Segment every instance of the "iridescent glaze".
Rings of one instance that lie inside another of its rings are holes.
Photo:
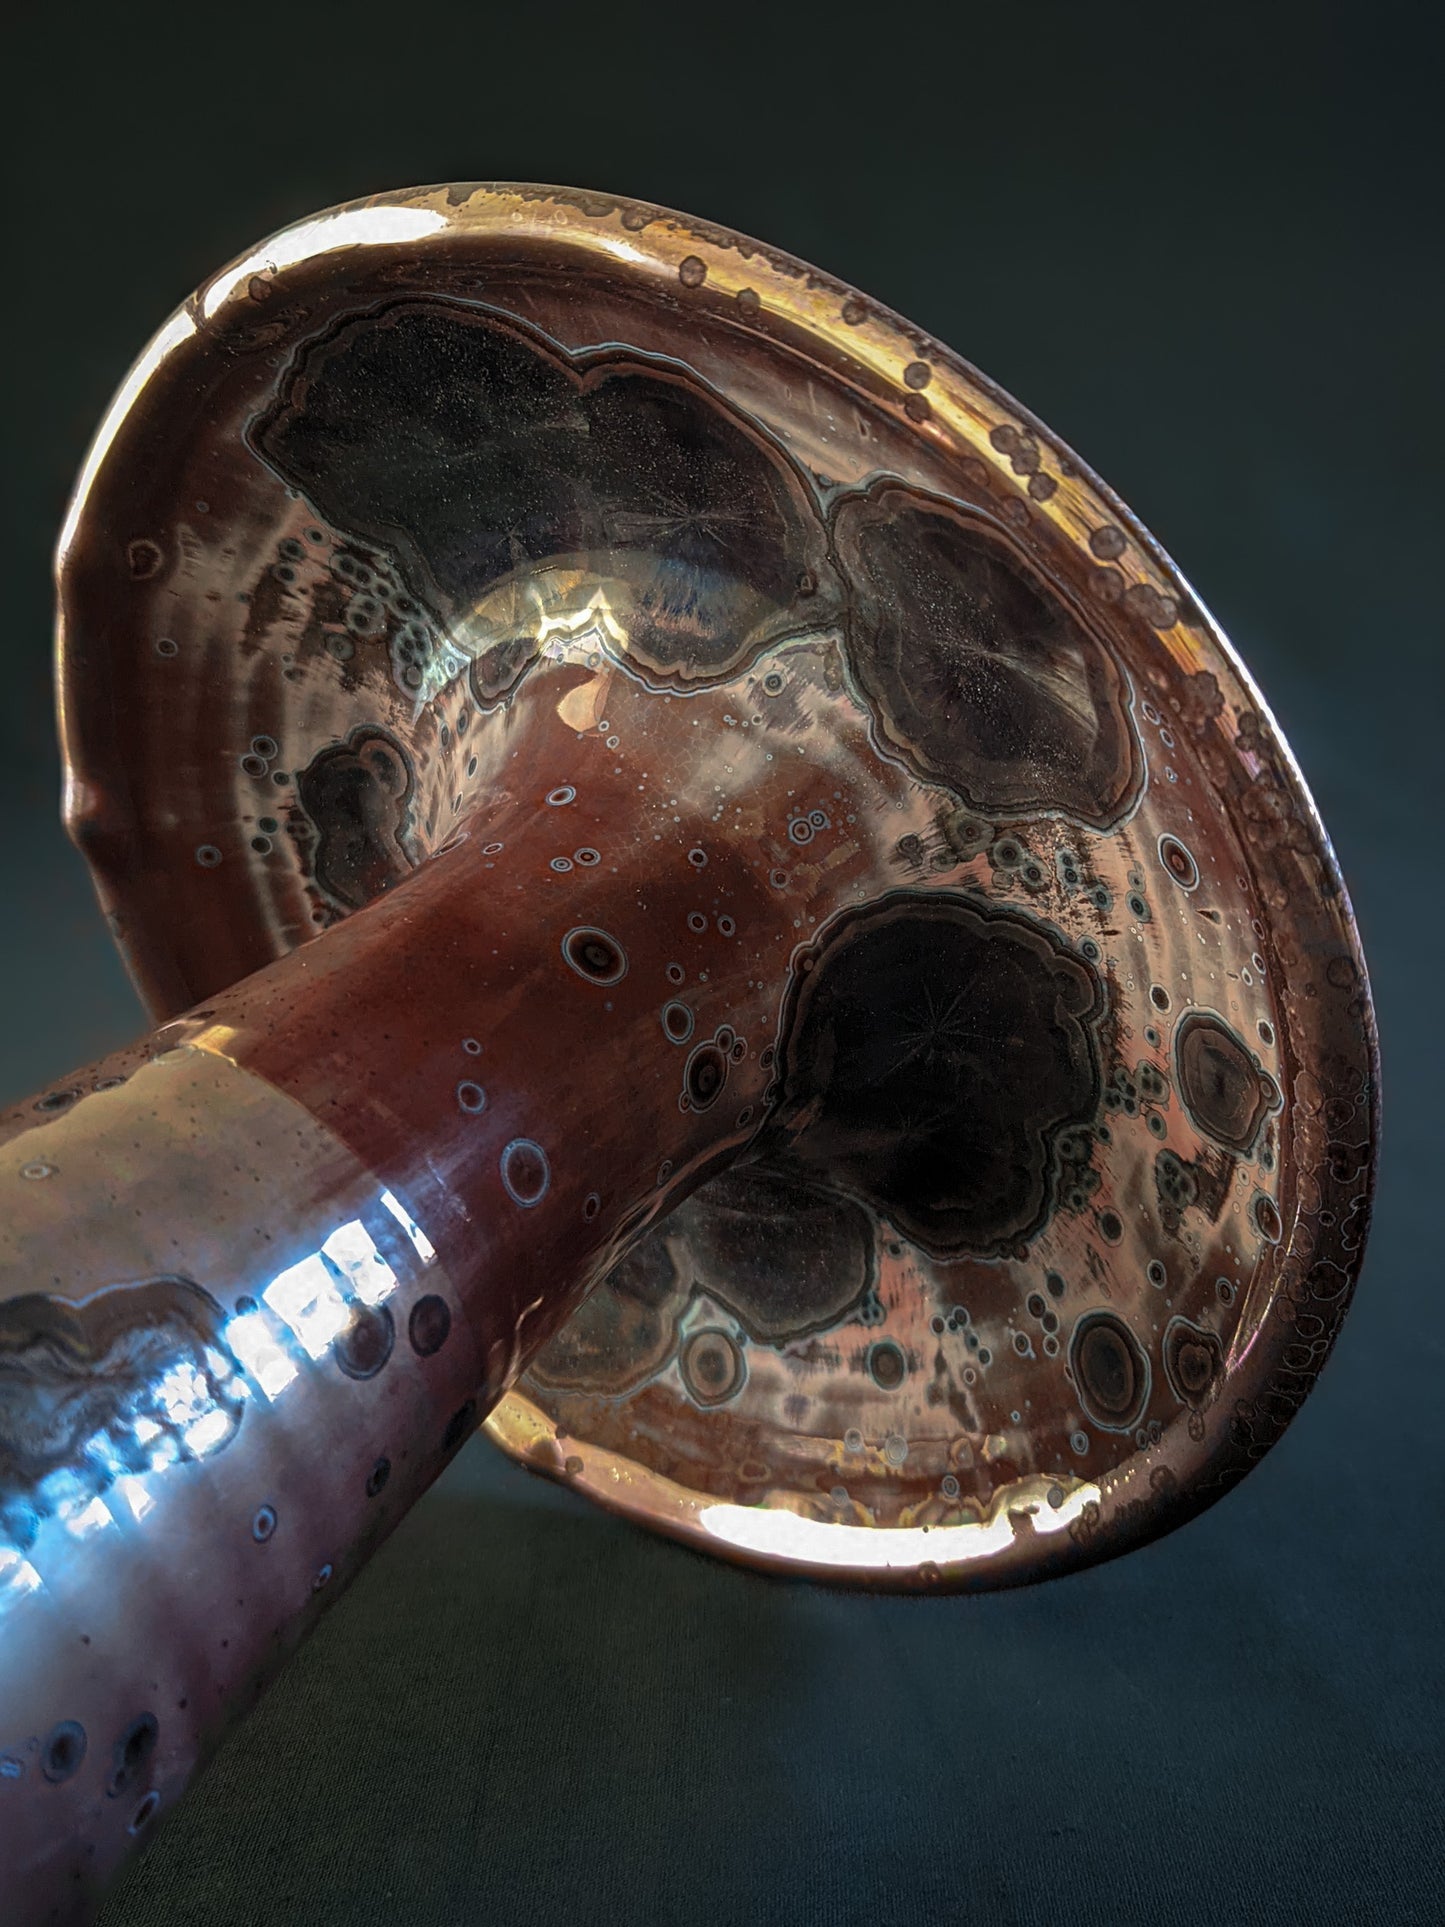
[[[206,285],[151,344],[98,436],[62,542],[60,679],[69,822],[161,1033],[17,1111],[4,1125],[7,1281],[0,1307],[1,1812],[38,1919],[84,1907],[315,1616],[481,1417],[506,1450],[647,1523],[734,1558],[878,1584],[974,1586],[1030,1579],[1126,1549],[1207,1505],[1272,1444],[1315,1378],[1347,1304],[1368,1219],[1375,1108],[1373,1017],[1346,897],[1306,791],[1254,688],[1177,572],[1122,506],[1041,426],[936,342],[789,257],[653,208],[553,189],[457,186],[356,203],[286,232]]]

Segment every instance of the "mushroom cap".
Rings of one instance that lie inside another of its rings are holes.
[[[293,948],[401,879],[464,822],[500,769],[498,717],[548,658],[612,663],[666,697],[728,691],[746,755],[809,754],[823,704],[854,715],[892,802],[865,826],[844,786],[758,830],[800,934],[779,1002],[769,1100],[746,1155],[683,1200],[632,1246],[491,1415],[486,1429],[513,1456],[652,1527],[738,1560],[845,1581],[915,1587],[1011,1584],[1113,1554],[1180,1523],[1231,1486],[1279,1437],[1332,1347],[1360,1264],[1373,1183],[1378,1064],[1369,989],[1347,896],[1308,791],[1258,691],[1188,584],[1130,512],[1053,434],[961,359],[873,301],[773,249],[654,206],[557,188],[461,184],[358,201],[283,232],[211,280],[155,337],[118,395],[85,465],[60,548],[60,691],[68,821],[149,1012],[164,1020]],[[683,992],[659,998],[661,1032],[687,1059],[695,1101],[712,1102],[737,1039],[698,1036]],[[842,845],[868,852],[869,887],[816,921],[810,910]]]

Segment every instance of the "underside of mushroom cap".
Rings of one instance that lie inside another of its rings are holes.
[[[727,825],[796,935],[769,1036],[743,1039],[708,1004],[709,951],[748,940],[705,845],[656,1007],[686,1106],[724,1105],[735,1052],[761,1052],[773,1074],[742,1159],[679,1202],[621,1260],[488,1421],[506,1450],[653,1526],[750,1562],[883,1584],[1007,1584],[1125,1549],[1208,1504],[1269,1448],[1314,1380],[1347,1306],[1369,1215],[1376,1090],[1373,1015],[1348,903],[1308,794],[1257,692],[1167,557],[1074,455],[965,363],[882,308],[773,250],[653,207],[558,189],[462,185],[359,202],[279,235],[201,290],[147,350],[94,446],[62,544],[60,678],[69,822],[152,1013],[166,1018],[274,959],[395,885],[457,834],[484,835],[489,798],[533,783],[558,824],[549,890],[610,855],[604,835],[572,836],[569,813],[590,758],[662,783],[657,742],[622,739],[606,709],[616,678],[717,731],[715,755],[752,782],[756,819]],[[519,690],[577,670],[566,685],[577,769],[517,772],[507,726]],[[580,927],[557,967],[603,971]],[[847,862],[858,885],[840,908],[829,882]],[[678,814],[705,823],[708,798],[687,795]]]

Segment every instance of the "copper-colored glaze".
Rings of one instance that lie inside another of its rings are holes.
[[[982,1586],[1035,1578],[1127,1549],[1208,1505],[1272,1445],[1316,1377],[1350,1297],[1368,1217],[1377,1095],[1372,1011],[1348,901],[1308,794],[1258,694],[1178,572],[1118,501],[1038,423],[935,341],[789,257],[660,209],[555,189],[459,186],[388,196],[318,216],[215,278],[160,333],[121,392],[83,473],[60,553],[66,814],[160,1033],[12,1113],[0,1133],[7,1276],[0,1311],[0,1826],[31,1919],[79,1916],[298,1637],[481,1417],[505,1449],[648,1524],[730,1557],[875,1584]]]

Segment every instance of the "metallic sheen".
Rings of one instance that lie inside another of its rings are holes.
[[[1129,1549],[1210,1504],[1276,1441],[1328,1355],[1357,1274],[1369,1212],[1378,1104],[1373,1012],[1348,900],[1311,800],[1258,692],[1186,582],[1137,521],[1057,438],[955,355],[881,307],[775,250],[651,206],[553,188],[459,185],[377,197],[290,228],[214,278],[163,327],[123,385],[88,457],[61,541],[59,682],[68,821],[158,1031],[0,1119],[0,1875],[20,1922],[79,1920],[320,1613],[481,1420],[506,1451],[648,1525],[735,1560],[882,1586],[972,1587],[1032,1580]]]

